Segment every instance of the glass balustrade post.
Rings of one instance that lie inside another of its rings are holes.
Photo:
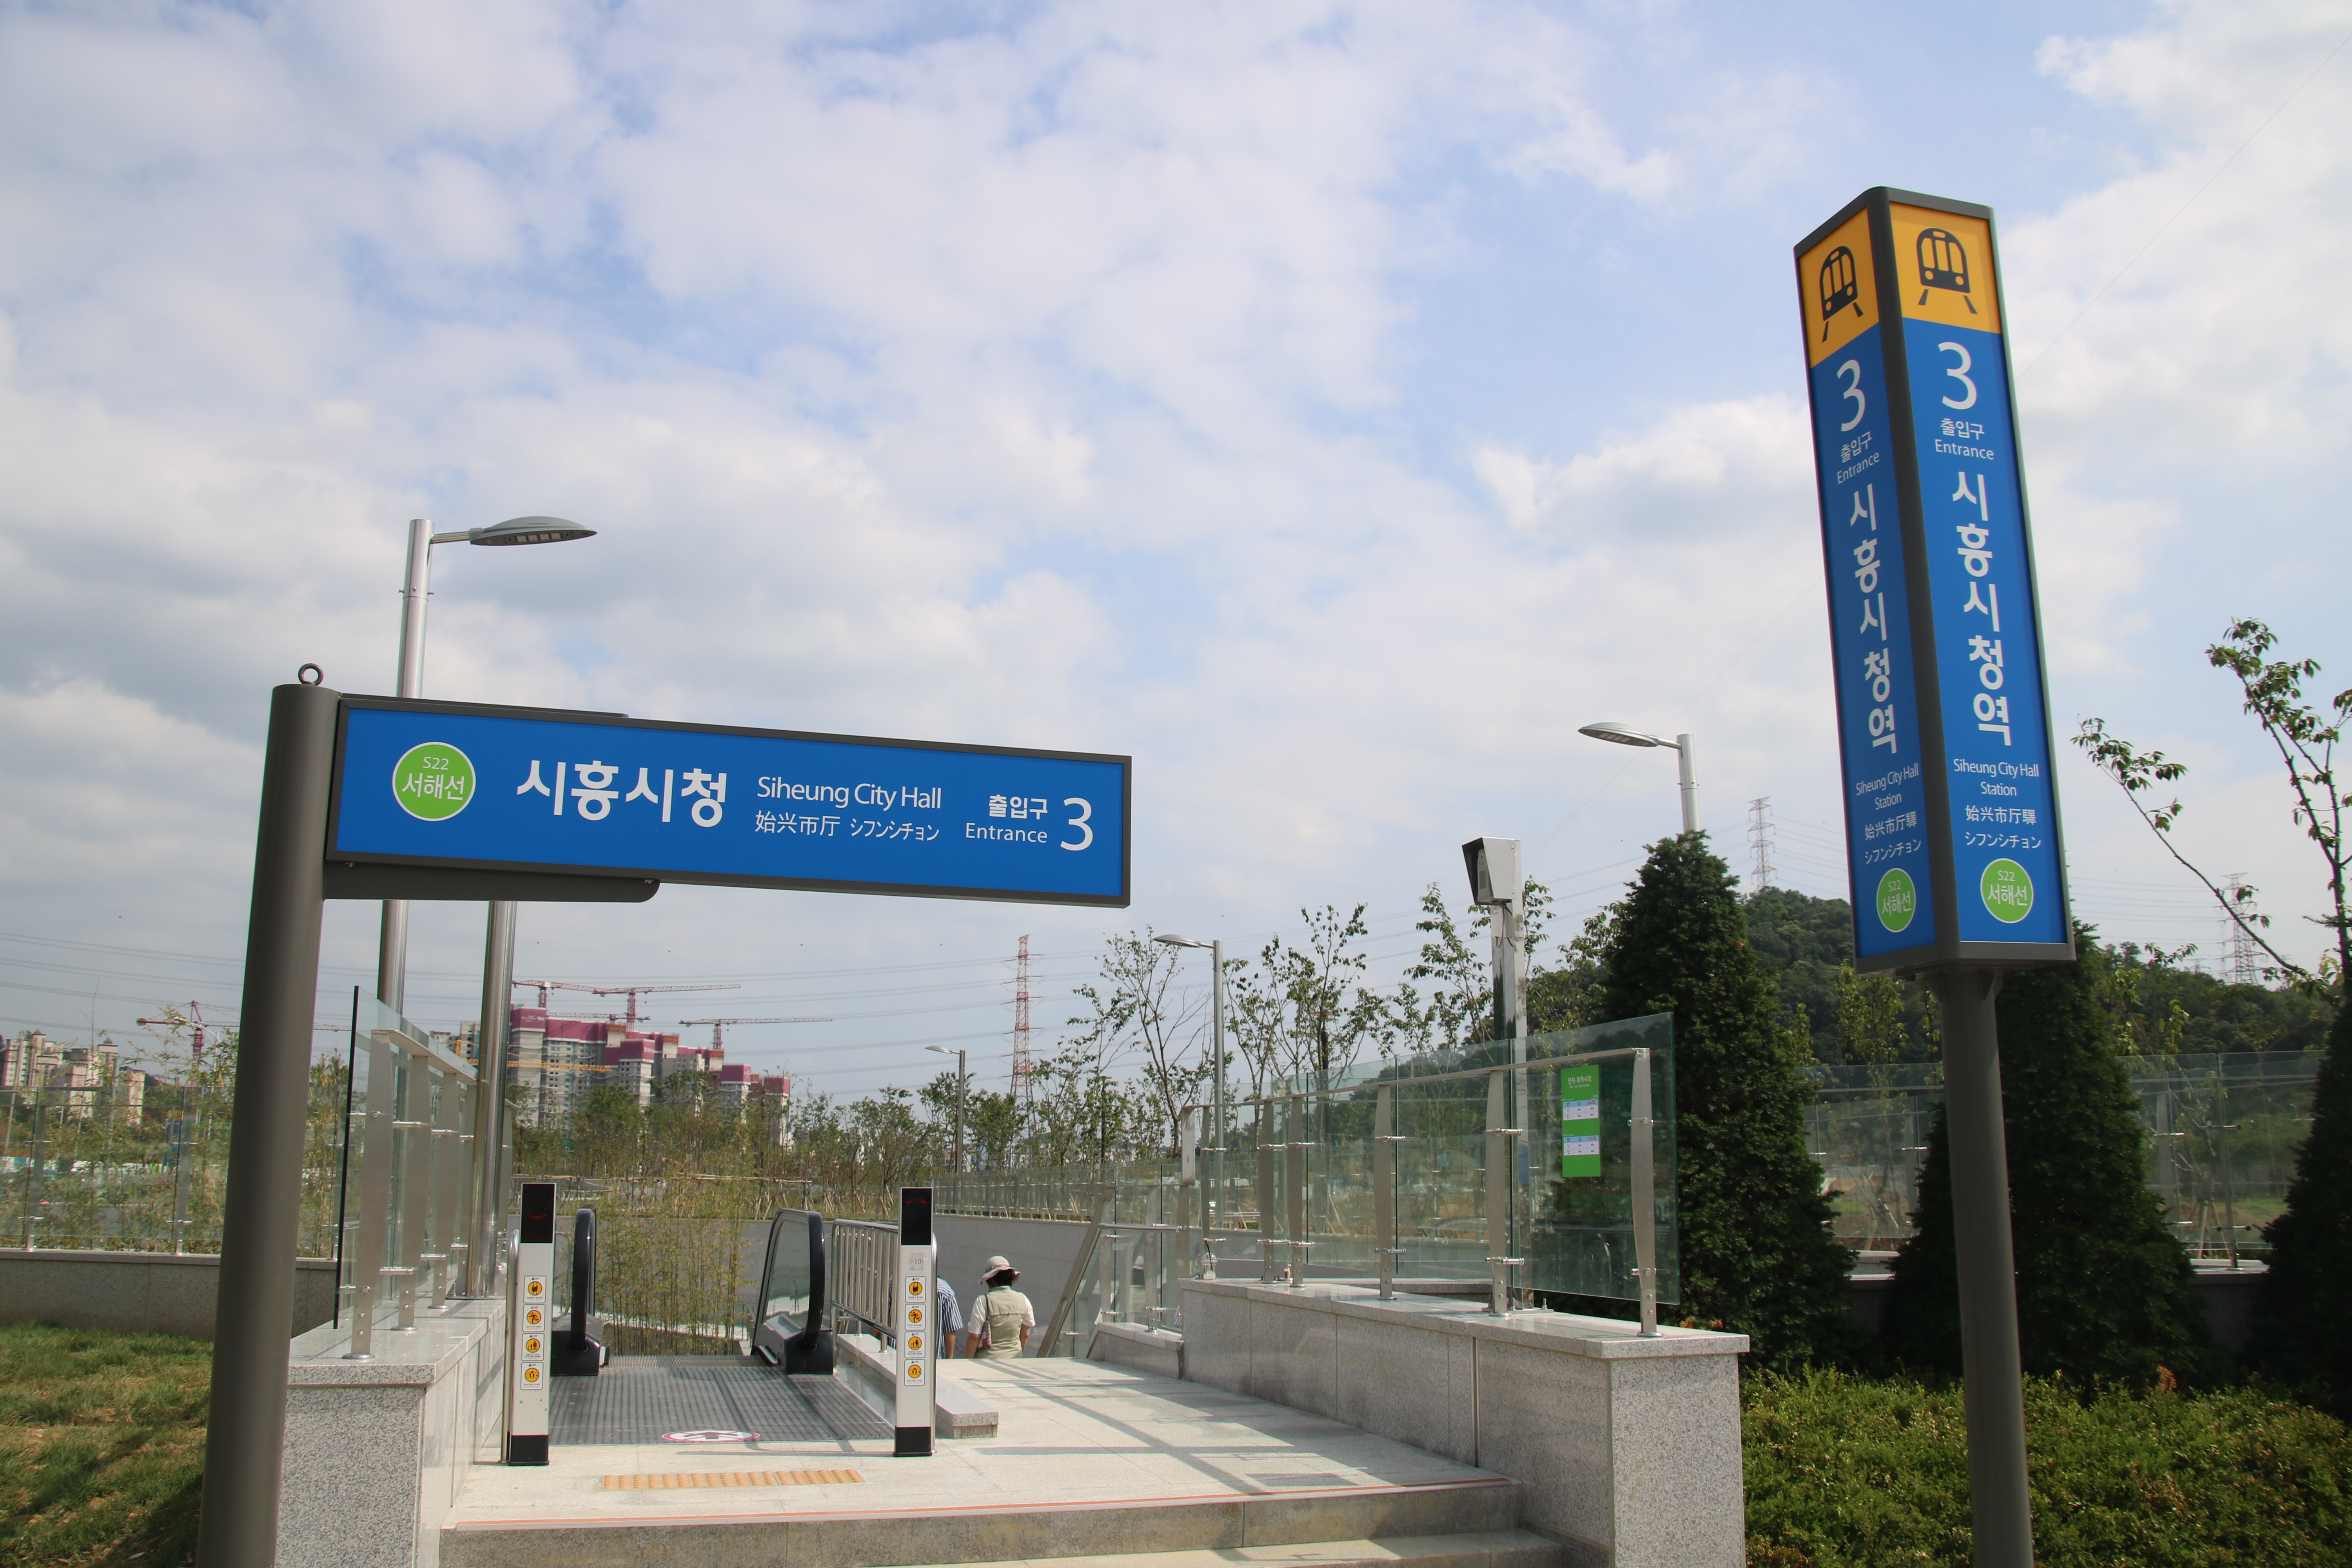
[[[1295,1093],[1289,1099],[1289,1133],[1285,1176],[1288,1237],[1286,1274],[1291,1289],[1305,1288],[1308,1257],[1307,1235],[1307,1210],[1308,1165],[1305,1096]]]
[[[1187,1108],[1179,1119],[1179,1139],[1181,1163],[1178,1194],[1181,1255],[1188,1268],[1192,1256],[1195,1200],[1200,1195],[1198,1148],[1201,1110],[1197,1108]]]
[[[1393,1300],[1395,1263],[1398,1254],[1396,1189],[1396,1145],[1401,1140],[1393,1135],[1393,1089],[1385,1082],[1376,1089],[1372,1152],[1373,1239],[1376,1251],[1380,1300]]]
[[[361,1176],[354,1239],[347,1251],[352,1297],[352,1338],[346,1359],[371,1360],[373,1321],[383,1276],[392,1209],[394,1164],[394,1073],[391,1053],[380,1032],[371,1030],[365,1051],[367,1072],[364,1109],[353,1114],[361,1137]]]
[[[2223,1213],[2223,1235],[2229,1268],[2236,1271],[2241,1266],[2235,1237],[2236,1229],[2228,1134],[2232,1129],[2229,1121],[2229,1093],[2222,1079],[2219,1058],[2212,1078],[2215,1107],[2216,1163]]]
[[[404,1061],[401,1118],[394,1123],[400,1132],[401,1181],[398,1264],[394,1272],[399,1281],[398,1332],[415,1331],[419,1281],[430,1203],[431,1077],[426,1058],[408,1049],[404,1040],[401,1047]]]
[[[1656,1260],[1655,1137],[1651,1072],[1652,1053],[1644,1047],[1633,1053],[1631,1106],[1631,1192],[1640,1300],[1640,1336],[1657,1336],[1658,1288]]]
[[[464,1294],[473,1276],[471,1265],[474,1211],[473,1198],[477,1164],[474,1155],[480,1142],[475,1130],[478,1082],[462,1079],[458,1085],[450,1159],[453,1180],[450,1206],[450,1261],[443,1300],[451,1293]]]
[[[1260,1101],[1258,1108],[1255,1149],[1257,1159],[1257,1174],[1254,1199],[1257,1213],[1257,1225],[1261,1252],[1261,1282],[1275,1282],[1277,1279],[1275,1264],[1277,1243],[1275,1233],[1279,1223],[1280,1205],[1276,1184],[1276,1157],[1280,1145],[1273,1141],[1276,1137],[1272,1101]]]
[[[1508,1310],[1508,1268],[1515,1260],[1508,1256],[1509,1226],[1509,1190],[1508,1085],[1507,1069],[1497,1068],[1487,1072],[1485,1116],[1485,1216],[1490,1283],[1489,1314],[1503,1317]]]

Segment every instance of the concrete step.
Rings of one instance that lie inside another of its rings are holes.
[[[600,1479],[559,1500],[543,1495],[527,1513],[499,1518],[477,1510],[441,1531],[440,1560],[445,1568],[909,1568],[919,1565],[1115,1562],[1127,1568],[1203,1568],[1212,1563],[1324,1565],[1410,1562],[1419,1568],[1549,1568],[1559,1560],[1550,1542],[1518,1531],[1520,1486],[1500,1477],[1401,1486],[1317,1484],[1326,1477],[1264,1477],[1276,1487],[1241,1492],[1208,1486],[1191,1496],[1114,1496],[1062,1504],[995,1503],[891,1508],[862,1484],[799,1484],[772,1491],[757,1488],[604,1489]],[[873,1472],[893,1462],[856,1454],[825,1461]]]
[[[1525,1529],[1457,1534],[1294,1543],[1287,1545],[1019,1560],[963,1566],[960,1568],[1565,1568],[1567,1560],[1562,1544]]]

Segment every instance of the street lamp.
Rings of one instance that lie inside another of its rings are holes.
[[[1678,750],[1683,828],[1685,833],[1698,831],[1697,797],[1693,764],[1693,736],[1685,732],[1671,741],[1636,730],[1617,721],[1600,721],[1580,727],[1580,734],[1617,744],[1646,748],[1667,747]]]
[[[435,533],[429,519],[411,519],[403,595],[400,651],[395,696],[412,699],[421,697],[425,613],[432,545],[460,542],[486,547],[549,543],[592,537],[596,531],[558,517],[532,516],[511,519],[492,526]],[[379,956],[378,1000],[397,1012],[404,1011],[407,910],[405,900],[388,900],[383,902]],[[498,910],[493,906],[493,946]],[[486,1032],[492,1025],[486,1015],[482,1026]]]
[[[1215,1277],[1213,1245],[1224,1193],[1224,1156],[1226,1150],[1226,1093],[1224,1074],[1225,981],[1221,939],[1203,941],[1172,933],[1156,934],[1154,941],[1177,949],[1207,949],[1213,956],[1213,1033],[1212,1054],[1213,1076],[1212,1141],[1205,1147],[1214,1157],[1214,1165],[1207,1183],[1208,1192],[1202,1206],[1202,1256],[1199,1266],[1202,1279]],[[1186,1210],[1184,1245],[1189,1252],[1191,1246],[1190,1219]]]
[[[953,1163],[954,1170],[961,1175],[964,1165],[964,1132],[966,1119],[966,1098],[968,1090],[967,1052],[963,1049],[934,1045],[923,1047],[928,1051],[937,1054],[954,1055],[958,1061],[958,1086]]]
[[[1218,1157],[1216,1191],[1222,1194],[1223,1156],[1225,1148],[1226,1102],[1224,1070],[1225,997],[1222,940],[1202,941],[1171,933],[1155,935],[1155,942],[1178,949],[1208,949],[1213,956],[1213,1142],[1209,1147]]]

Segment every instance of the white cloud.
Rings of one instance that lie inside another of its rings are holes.
[[[0,565],[11,588],[0,717],[57,777],[102,776],[138,832],[109,847],[84,818],[26,807],[6,876],[19,901],[146,898],[141,863],[179,866],[178,896],[235,927],[263,689],[310,658],[352,691],[389,685],[402,520],[562,512],[604,531],[561,551],[438,552],[428,692],[774,725],[1118,750],[1138,754],[1144,905],[1262,930],[1301,902],[1410,895],[1470,831],[1522,831],[1554,868],[1604,864],[1674,822],[1671,773],[1574,737],[1597,716],[1696,730],[1709,821],[1736,847],[1738,801],[1769,792],[1792,821],[1833,809],[1810,437],[1787,365],[1710,348],[1705,383],[1610,358],[1490,367],[1503,377],[1627,380],[1602,421],[1498,433],[1399,348],[1415,312],[1483,304],[1533,340],[1542,311],[1622,310],[1631,277],[1728,216],[1745,235],[1780,186],[1843,148],[1899,130],[1835,93],[1814,62],[1726,58],[1667,13],[1574,23],[1516,4],[1047,5],[983,26],[909,9],[498,4],[373,14],[325,5],[0,16]],[[2341,247],[2340,70],[2315,83],[2023,382],[2043,577],[2064,699],[2128,710],[2204,604],[2177,602],[2178,549],[2214,530],[2200,485],[2280,499],[2342,474],[2344,325],[2329,257]],[[2044,68],[2156,136],[2155,159],[2008,227],[2009,298],[2032,358],[2285,90],[2324,8],[2268,24],[2188,7],[2133,38],[2052,43]],[[749,968],[779,951],[891,952],[909,940],[1000,942],[1005,911],[677,894],[639,911],[544,914],[582,963]],[[1607,267],[1486,302],[1486,258],[1526,242],[1465,193],[1485,181],[1546,218],[1612,224]],[[1652,68],[1682,84],[1673,100],[1621,111]],[[2081,843],[2126,843],[2080,790]],[[1105,916],[1013,916],[1080,942]],[[192,789],[152,780],[164,753],[191,757]],[[475,933],[419,962],[462,972]]]

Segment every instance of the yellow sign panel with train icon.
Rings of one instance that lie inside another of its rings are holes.
[[[1857,213],[1799,260],[1809,363],[1816,365],[1880,321],[1867,212]]]
[[[1992,266],[1990,227],[1982,219],[1894,204],[1890,210],[1902,310],[1905,317],[1997,333],[2002,331]]]

